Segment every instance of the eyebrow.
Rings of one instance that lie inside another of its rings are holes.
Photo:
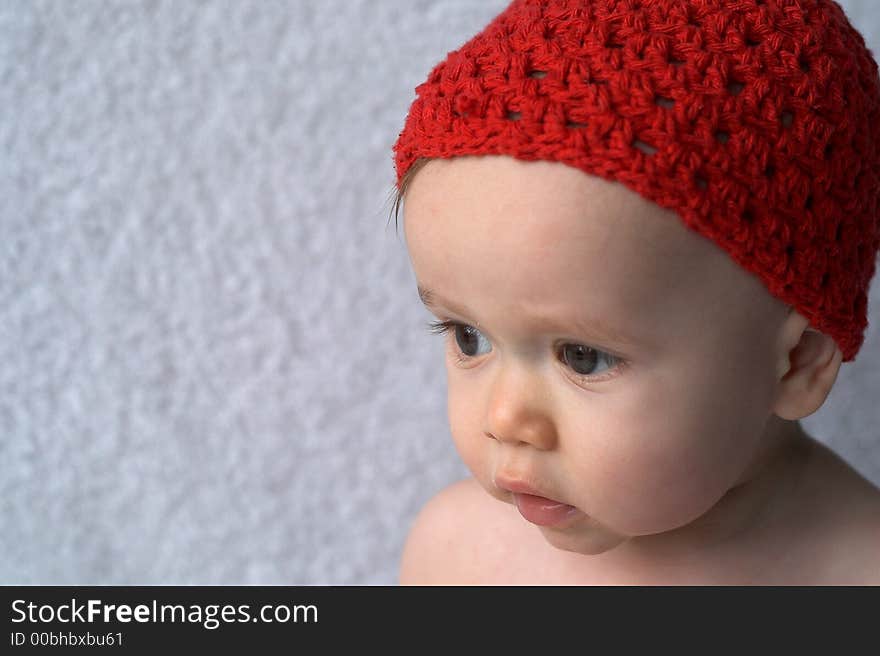
[[[418,287],[418,294],[421,301],[427,309],[436,309],[437,305],[435,301],[435,294],[430,290],[420,285]]]
[[[607,325],[601,321],[593,319],[588,321],[573,320],[572,322],[578,330],[590,336],[603,342],[635,347],[643,344],[644,342]],[[437,296],[435,292],[418,284],[418,294],[421,301],[429,310],[436,310],[440,305],[461,315],[465,315],[470,313],[460,311],[455,305]]]

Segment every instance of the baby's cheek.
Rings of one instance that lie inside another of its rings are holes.
[[[448,414],[450,429],[456,449],[462,461],[479,480],[486,476],[489,443],[492,441],[483,436],[482,425],[482,419],[476,393],[470,393],[461,385],[450,382],[448,393]]]
[[[737,438],[731,431],[729,418],[695,411],[694,406],[674,404],[669,398],[647,393],[632,404],[625,402],[593,426],[595,438],[589,453],[582,452],[579,457],[590,465],[581,480],[590,481],[590,493],[584,503],[594,502],[598,519],[617,531],[630,535],[653,533],[674,529],[692,521],[710,509],[732,484],[738,474],[740,463],[735,449],[730,448]]]
[[[709,510],[721,497],[728,488],[723,462],[713,458],[706,458],[706,453],[696,453],[672,448],[667,451],[658,453],[647,450],[634,456],[626,463],[621,463],[621,479],[627,482],[621,486],[618,502],[619,522],[615,527],[631,535],[654,533],[671,530],[691,522]],[[661,436],[654,434],[650,438],[661,440]]]

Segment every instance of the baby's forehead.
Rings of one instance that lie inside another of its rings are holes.
[[[432,235],[429,248],[446,255],[435,261],[441,266],[470,267],[472,262],[489,262],[472,275],[501,290],[514,289],[530,303],[539,305],[550,284],[566,290],[566,295],[555,297],[559,306],[569,300],[576,305],[584,297],[620,301],[622,307],[650,308],[659,305],[684,313],[704,311],[709,322],[712,308],[720,309],[713,315],[725,319],[728,311],[718,305],[734,307],[755,302],[771,302],[765,289],[756,277],[740,268],[723,249],[688,227],[677,213],[660,207],[619,183],[593,176],[558,162],[526,162],[505,157],[459,158],[427,166],[415,180],[409,200],[416,228]]]
[[[415,182],[410,192],[424,197],[433,214],[450,215],[491,231],[498,240],[513,238],[519,241],[525,239],[539,247],[553,241],[561,247],[574,242],[582,248],[585,256],[602,257],[602,250],[628,251],[639,257],[643,265],[653,264],[663,269],[686,264],[691,271],[703,264],[716,269],[726,256],[715,244],[687,226],[678,214],[644,198],[621,183],[585,173],[562,163],[542,161],[529,162],[504,156],[460,157],[429,162],[425,167],[423,184]]]

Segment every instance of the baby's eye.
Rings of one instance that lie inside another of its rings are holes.
[[[475,328],[470,325],[459,324],[454,327],[456,343],[463,354],[468,357],[474,357],[491,351],[491,345],[485,337]],[[481,341],[486,350],[480,351]]]
[[[459,350],[465,357],[474,357],[487,353],[491,351],[491,345],[488,340],[484,337],[480,331],[472,326],[450,321],[444,321],[429,323],[429,329],[436,334],[445,334],[450,330],[454,331],[455,340]]]
[[[560,350],[560,356],[562,361],[576,373],[583,376],[593,376],[603,371],[595,372],[596,365],[601,359],[612,364],[608,368],[610,370],[617,361],[617,357],[592,348],[578,344],[564,344]]]

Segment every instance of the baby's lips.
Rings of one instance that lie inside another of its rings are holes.
[[[560,527],[570,522],[572,518],[583,513],[573,506],[539,496],[513,492],[514,502],[521,515],[528,521],[537,525],[543,526]]]

